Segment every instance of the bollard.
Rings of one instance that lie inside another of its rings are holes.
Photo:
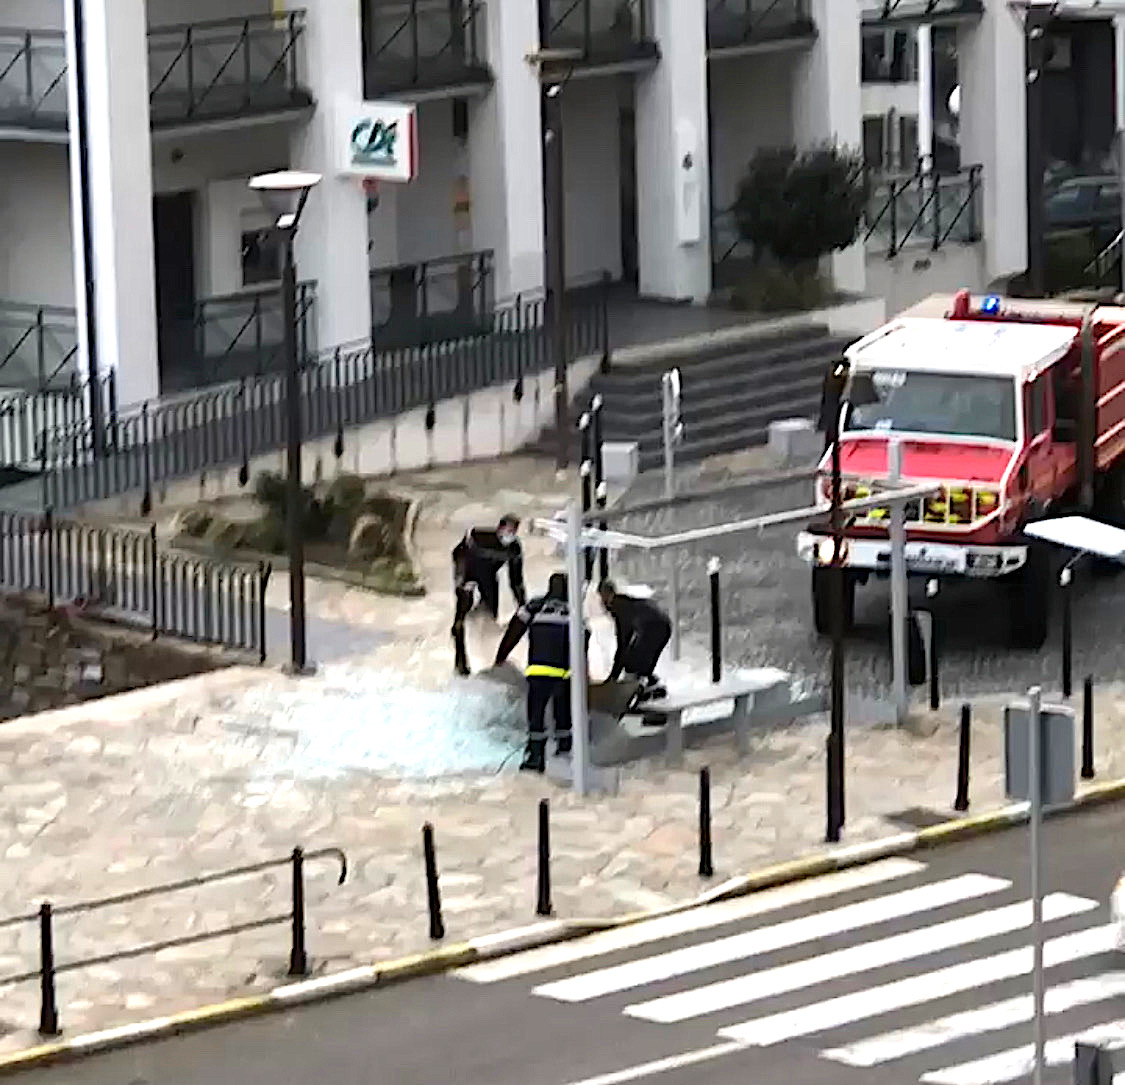
[[[550,877],[549,812],[548,800],[544,799],[539,802],[538,836],[538,869],[536,914],[540,916],[550,916],[552,912]]]
[[[721,566],[719,558],[711,558],[708,564],[708,574],[710,579],[711,637],[711,667],[712,683],[720,682],[722,665],[721,652],[721,627],[719,574]]]
[[[932,711],[937,711],[940,707],[939,660],[938,637],[938,627],[935,614],[931,611],[931,620],[929,654],[929,693],[930,707]]]
[[[961,709],[956,792],[954,807],[956,811],[963,812],[969,810],[969,776],[970,752],[971,708],[969,704],[963,704]]]
[[[308,974],[308,964],[305,937],[305,910],[303,872],[304,853],[302,847],[294,847],[292,854],[292,931],[289,976],[304,976]]]
[[[434,843],[433,826],[427,822],[423,828],[423,844],[427,890],[429,918],[429,932],[431,939],[438,940],[444,938],[445,932],[441,911],[440,893]]]
[[[53,946],[52,915],[52,906],[48,901],[40,905],[39,916],[40,920],[41,990],[41,1008],[39,1032],[43,1036],[56,1036],[60,1034],[55,987],[55,964]]]
[[[840,783],[837,768],[838,758],[837,754],[838,748],[830,732],[826,737],[826,843],[839,843],[842,826],[839,820],[838,811],[841,804],[839,795]]]
[[[1083,696],[1082,744],[1081,759],[1081,779],[1091,779],[1095,777],[1093,743],[1093,677],[1088,675],[1084,678]]]
[[[1072,697],[1072,614],[1071,591],[1072,576],[1070,567],[1062,569],[1059,580],[1062,593],[1061,654],[1062,668],[1062,694],[1065,699]]]
[[[705,767],[700,770],[699,819],[699,842],[700,846],[699,873],[700,877],[708,878],[713,875],[711,823],[710,782],[709,769]]]

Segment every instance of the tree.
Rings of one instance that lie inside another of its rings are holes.
[[[859,236],[865,202],[861,155],[827,144],[801,153],[793,147],[764,149],[755,154],[740,185],[733,209],[741,237],[791,271],[811,267],[824,255],[849,247]]]

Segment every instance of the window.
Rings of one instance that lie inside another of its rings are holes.
[[[271,236],[269,230],[247,230],[242,232],[241,249],[242,282],[244,287],[279,281],[281,277],[280,247]]]
[[[845,427],[850,430],[899,431],[939,435],[976,436],[1007,441],[1016,440],[1016,384],[1012,378],[878,369],[871,372],[875,402],[850,407]]]
[[[1047,386],[1046,381],[1040,379],[1030,383],[1027,390],[1028,404],[1027,427],[1029,437],[1037,436],[1045,430],[1047,425],[1047,404],[1046,400]]]
[[[883,169],[885,163],[884,118],[880,116],[864,117],[863,126],[863,141],[864,163],[868,169],[879,171]]]

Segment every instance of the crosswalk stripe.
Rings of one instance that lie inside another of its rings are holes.
[[[868,865],[778,887],[734,900],[714,904],[588,936],[579,940],[547,946],[511,956],[478,963],[453,971],[455,976],[478,983],[493,983],[657,941],[713,928],[850,891],[869,887],[918,873],[926,865],[910,859],[892,858]]]
[[[1034,1013],[1033,996],[1026,994],[929,1021],[917,1027],[898,1030],[821,1052],[822,1058],[856,1067],[870,1067],[906,1057],[969,1037],[997,1031],[1032,1020]],[[1080,979],[1048,989],[1044,995],[1045,1014],[1056,1015],[1083,1006],[1125,995],[1125,972],[1114,972]]]
[[[1034,1045],[1028,1044],[979,1059],[924,1074],[919,1080],[927,1085],[999,1085],[1025,1076],[1033,1070]],[[1084,1039],[1096,1043],[1120,1038],[1125,1030],[1125,1020],[1119,1020],[1050,1040],[1044,1046],[1044,1061],[1048,1067],[1064,1066],[1073,1061],[1075,1042]]]
[[[1033,950],[1029,945],[962,963],[723,1028],[718,1035],[752,1046],[768,1046],[896,1011],[968,990],[1030,973],[1033,967]],[[1111,951],[1116,945],[1117,926],[1111,924],[1072,933],[1048,940],[1044,946],[1044,967],[1052,967]]]
[[[933,925],[921,927],[880,940],[856,944],[847,948],[626,1007],[625,1015],[660,1023],[677,1022],[895,964],[1029,927],[1033,921],[1032,902],[1028,900]],[[1093,901],[1065,894],[1049,894],[1043,901],[1043,919],[1053,920],[1086,912],[1099,906]]]
[[[563,979],[536,987],[533,993],[560,1001],[579,1002],[763,954],[883,922],[998,892],[1010,886],[1009,880],[978,874],[969,874],[877,897],[774,925]]]

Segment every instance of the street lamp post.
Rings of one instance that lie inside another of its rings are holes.
[[[849,368],[846,359],[833,364],[829,380],[827,429],[831,447],[831,508],[830,515],[832,578],[832,634],[830,696],[830,730],[827,746],[827,842],[838,842],[845,820],[844,743],[844,627],[846,590],[845,543],[843,527],[840,437],[840,415],[844,386]]]
[[[267,207],[277,215],[274,228],[281,241],[283,253],[282,287],[284,351],[286,368],[287,444],[287,546],[289,566],[290,604],[291,672],[300,675],[312,672],[307,656],[303,529],[302,520],[301,463],[302,432],[299,361],[297,346],[297,297],[294,243],[299,220],[310,192],[322,179],[318,174],[295,171],[283,171],[254,177],[250,182],[250,188],[260,193]]]

